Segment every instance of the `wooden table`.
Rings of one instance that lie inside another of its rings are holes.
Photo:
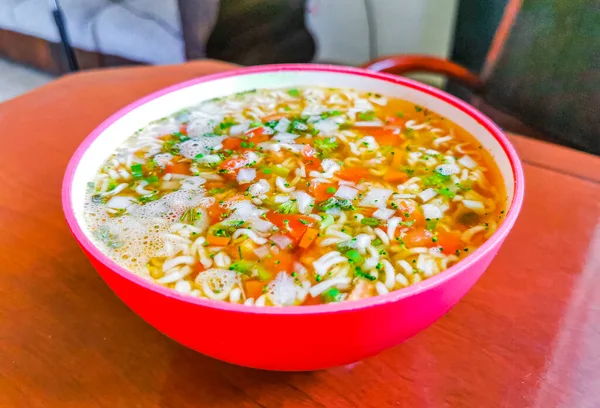
[[[63,219],[60,200],[61,183],[66,162],[82,139],[109,114],[147,93],[182,80],[229,68],[225,63],[198,62],[177,66],[129,68],[82,73],[66,77],[0,106],[0,407],[317,407],[600,407],[600,158],[515,136],[513,140],[525,163],[526,197],[521,217],[492,266],[467,296],[438,323],[405,343],[356,365],[309,373],[263,372],[229,365],[188,350],[158,332],[123,305],[96,274],[72,238]]]

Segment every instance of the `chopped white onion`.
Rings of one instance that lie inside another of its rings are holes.
[[[431,204],[424,204],[422,206],[424,217],[430,219],[438,219],[442,217],[443,215],[442,211],[436,206]]]
[[[462,200],[462,202],[465,207],[470,209],[479,214],[484,214],[485,212],[485,208],[484,204],[478,201],[472,200],[468,200],[464,199],[466,200]]]
[[[321,120],[314,123],[314,128],[323,134],[331,134],[336,131],[337,131],[339,127],[338,123],[336,123],[336,121],[332,119],[324,119],[326,120]]]
[[[256,183],[250,186],[248,192],[249,190],[250,195],[254,196],[258,196],[267,192],[270,191],[270,185],[266,180],[262,179]]]
[[[354,188],[346,186],[347,185],[341,185],[335,193],[334,195],[337,197],[344,199],[352,200],[357,196],[358,192],[358,190]]]
[[[373,217],[382,220],[387,220],[395,214],[396,210],[385,208],[380,208],[373,213]]]
[[[239,184],[243,184],[252,182],[256,177],[256,169],[250,168],[244,168],[240,169],[237,175],[237,180]]]
[[[269,255],[270,253],[268,246],[264,245],[257,248],[253,251],[257,256],[260,259],[262,259]]]
[[[467,155],[464,156],[458,160],[458,163],[465,167],[469,169],[474,169],[478,166],[477,162]]]
[[[287,248],[292,244],[292,240],[288,237],[284,235],[281,235],[277,234],[279,235],[274,235],[269,238],[280,248],[283,249]]]
[[[273,138],[273,140],[280,142],[287,143],[294,141],[297,137],[298,139],[299,135],[285,132],[283,132],[276,134]]]
[[[131,197],[119,196],[114,196],[110,198],[106,204],[107,207],[115,209],[125,209],[131,205],[135,202],[135,199]]]
[[[242,123],[240,124],[231,126],[230,129],[230,135],[232,136],[239,135],[245,132],[249,129],[249,123]]]
[[[379,188],[372,188],[365,196],[358,205],[365,207],[371,207],[382,208],[386,207],[387,201],[393,192],[392,190]]]
[[[455,164],[443,164],[436,167],[436,171],[440,174],[445,176],[449,176],[455,174],[459,174],[461,170],[459,166]]]
[[[281,195],[275,195],[273,198],[274,202],[277,204],[281,204],[286,202],[290,200],[290,197],[286,195],[283,195],[279,194]]]
[[[418,196],[423,202],[427,202],[438,194],[433,188],[429,188],[425,190],[418,194]]]
[[[252,229],[260,232],[263,233],[270,231],[274,226],[275,225],[265,219],[259,218],[254,218],[249,220],[250,225]]]
[[[283,178],[279,176],[276,179],[276,185],[279,190],[283,192],[291,192],[295,190],[295,186],[289,186],[289,185],[284,178]],[[288,185],[286,186],[287,183]]]
[[[274,281],[271,282],[268,287],[268,295],[273,304],[280,306],[291,306],[295,303],[298,288],[293,278],[286,273],[290,271],[285,271],[278,274]]]
[[[355,128],[356,127],[381,127],[383,126],[382,122],[378,121],[358,121],[354,123]]]
[[[291,124],[291,121],[288,119],[284,117],[285,118],[280,119],[278,123],[274,128],[275,131],[280,133],[287,132],[290,124]]]
[[[312,212],[315,199],[310,195],[303,191],[299,191],[294,193],[293,194],[296,199],[299,211],[303,214],[309,214]]]

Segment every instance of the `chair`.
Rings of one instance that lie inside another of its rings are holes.
[[[482,102],[520,120],[524,124],[538,132],[550,141],[600,155],[600,115],[597,110],[600,105],[600,2],[596,0],[463,0],[459,9],[454,57],[460,61],[454,62],[434,57],[410,55],[384,57],[366,64],[365,68],[401,75],[413,72],[427,72],[440,73],[471,90],[470,101],[480,108]],[[452,84],[448,89],[464,97],[464,93],[457,92]],[[459,63],[467,64],[468,69]]]

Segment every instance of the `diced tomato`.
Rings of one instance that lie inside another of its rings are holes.
[[[350,168],[344,168],[335,174],[345,180],[358,182],[362,179],[365,179],[370,176],[370,174],[367,168],[359,167],[354,167]]]
[[[311,295],[307,296],[304,302],[305,303],[302,303],[303,306],[318,305],[323,304],[321,296],[312,297]]]
[[[299,244],[300,247],[305,249],[310,247],[317,237],[318,237],[319,231],[318,229],[310,228],[308,228],[302,237]]]
[[[224,211],[221,207],[217,201],[214,201],[216,202],[209,207],[207,209],[208,216],[210,220],[211,225],[221,221],[221,216],[224,212]]]
[[[323,201],[333,196],[333,195],[337,189],[336,184],[330,183],[311,183],[311,189],[316,201]]]
[[[384,181],[390,182],[393,183],[402,183],[408,180],[408,178],[407,174],[398,170],[393,169],[389,169],[384,175],[383,177]]]
[[[184,135],[187,136],[188,134],[187,128],[187,124],[182,124],[180,127],[179,132]]]
[[[374,127],[360,127],[359,129],[369,135],[373,136],[380,145],[397,146],[401,144],[403,139],[398,128]]]
[[[255,299],[259,297],[263,294],[263,288],[265,287],[266,283],[258,280],[246,280],[244,283],[246,296]]]
[[[225,174],[234,175],[249,162],[245,157],[233,157],[224,161],[219,165],[219,169],[225,170]]]
[[[245,132],[245,137],[247,138],[249,142],[258,143],[263,142],[269,140],[269,136],[265,133],[265,128],[263,127],[259,127],[257,128],[251,129]]]
[[[414,221],[412,227],[421,227],[425,226],[425,218],[423,214],[412,201],[403,200],[398,203],[398,211],[399,213],[405,221]]]
[[[298,243],[308,228],[312,226],[316,221],[312,218],[307,216],[283,214],[273,211],[269,211],[266,215],[267,219],[277,227],[296,244]]]
[[[260,261],[267,271],[271,273],[274,278],[277,273],[284,271],[290,274],[293,270],[294,256],[290,253],[286,251],[282,251],[277,254],[272,254],[267,256]]]
[[[406,120],[397,116],[387,116],[386,118],[385,116],[384,123],[387,125],[404,125],[406,122]]]
[[[320,171],[321,167],[321,160],[317,156],[317,150],[313,147],[307,144],[306,144],[302,151],[302,155],[304,159],[305,168],[307,175],[311,171]]]
[[[461,241],[460,236],[456,233],[450,232],[440,229],[436,233],[437,240],[436,244],[442,247],[442,252],[446,254],[454,254],[458,250],[463,248],[464,246]]]
[[[242,139],[235,137],[231,137],[224,139],[222,143],[223,149],[228,150],[241,150],[241,145]]]
[[[220,181],[209,181],[204,184],[204,188],[207,190],[223,188],[224,187],[224,183]]]
[[[396,169],[400,169],[403,165],[403,156],[402,152],[398,149],[393,149],[392,152],[392,160],[391,164],[392,168]]]
[[[277,120],[279,120],[287,116],[287,114],[285,113],[273,113],[273,114],[263,117],[262,120],[263,122],[267,122]]]
[[[404,236],[403,241],[407,248],[420,247],[431,247],[439,245],[433,241],[433,233],[425,228],[417,228],[410,231]]]
[[[220,237],[208,234],[206,238],[208,244],[212,246],[224,246],[228,245],[232,238],[228,237]]]
[[[191,175],[190,166],[188,162],[180,162],[172,161],[165,166],[165,173],[171,173],[187,175]]]

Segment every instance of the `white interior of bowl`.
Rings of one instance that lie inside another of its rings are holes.
[[[128,112],[106,128],[92,143],[84,154],[74,173],[71,198],[75,216],[79,225],[85,225],[83,211],[86,187],[87,182],[93,179],[96,172],[119,145],[136,131],[152,121],[172,114],[180,110],[197,104],[205,100],[259,88],[281,88],[311,86],[318,86],[340,88],[352,88],[362,91],[368,91],[402,99],[415,103],[448,118],[474,136],[496,161],[503,177],[508,198],[507,203],[511,204],[514,193],[514,178],[510,162],[501,145],[488,130],[475,119],[459,108],[432,95],[401,84],[397,84],[375,78],[348,73],[302,70],[300,71],[278,71],[244,74],[196,84],[162,95]],[[90,232],[84,226],[83,230],[90,238]]]

